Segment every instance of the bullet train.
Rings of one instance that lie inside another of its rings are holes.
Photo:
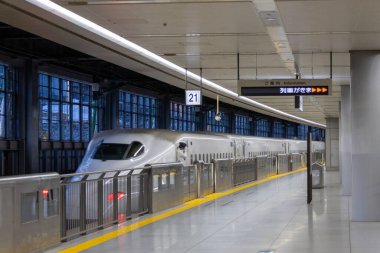
[[[211,133],[195,133],[150,129],[118,129],[105,131],[96,134],[89,144],[82,162],[77,170],[77,173],[123,170],[119,175],[128,174],[132,168],[134,174],[139,174],[146,165],[161,163],[168,163],[179,162],[185,165],[190,165],[200,161],[211,163],[213,159],[234,159],[238,160],[263,156],[274,156],[282,154],[298,154],[306,153],[306,141],[268,138]],[[67,205],[66,216],[67,220],[77,220],[80,216],[80,201],[79,194],[80,184],[74,184],[81,180],[83,176],[74,176],[70,186],[66,190],[66,201]],[[103,192],[104,200],[103,213],[105,217],[113,217],[113,202],[112,179],[107,179],[104,184]],[[126,213],[127,201],[125,191],[121,190],[117,194],[119,213]],[[95,220],[97,216],[97,207],[87,203],[86,216],[88,220]],[[96,181],[86,184],[86,198],[92,199],[97,193],[97,188],[93,186]],[[325,146],[324,142],[312,142],[312,152],[324,153]],[[131,201],[136,204],[139,200],[138,192],[132,192]],[[137,177],[132,180],[132,189],[139,183]],[[86,180],[93,180],[90,175]],[[124,189],[122,185],[118,186]]]
[[[100,132],[93,138],[88,147],[85,155],[77,171],[79,173],[98,171],[115,170],[126,170],[130,169],[141,168],[148,164],[163,163],[180,162],[187,166],[197,161],[211,162],[214,159],[238,159],[251,158],[263,155],[274,156],[278,154],[283,154],[302,153],[306,152],[306,141],[255,137],[224,134],[208,133],[193,133],[172,131],[168,130],[146,129],[119,129]],[[313,142],[312,152],[324,152],[325,146],[324,142]]]

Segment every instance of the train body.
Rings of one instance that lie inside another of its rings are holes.
[[[242,159],[265,155],[270,156],[275,156],[279,154],[306,153],[306,141],[255,137],[249,136],[242,136],[226,134],[177,132],[167,130],[145,129],[118,129],[100,132],[93,138],[88,147],[82,162],[77,171],[80,173],[87,172],[113,170],[126,170],[144,167],[149,164],[180,162],[185,165],[189,165],[199,161],[210,162],[214,159]],[[312,147],[312,151],[324,152],[325,146],[324,142],[313,142]]]
[[[130,203],[134,206],[139,206],[139,195],[138,190],[141,185],[139,177],[145,166],[156,164],[182,163],[184,165],[192,165],[198,162],[208,164],[216,160],[224,160],[228,159],[235,160],[237,165],[241,161],[257,159],[263,161],[267,157],[274,161],[271,166],[271,174],[283,173],[292,170],[294,167],[288,168],[288,164],[298,164],[293,169],[297,169],[305,165],[305,158],[302,163],[298,160],[292,161],[293,157],[306,157],[306,141],[242,136],[226,134],[177,132],[167,130],[137,129],[119,129],[100,132],[90,142],[80,166],[77,170],[77,176],[72,176],[66,188],[66,201],[67,205],[66,218],[75,224],[81,215],[80,206],[86,206],[86,219],[93,221],[97,219],[101,209],[105,219],[114,219],[114,198],[118,200],[118,213],[126,214],[128,194],[126,188],[128,184],[126,177],[122,180],[118,180],[118,189],[115,194],[113,179],[96,179],[101,174],[113,174],[118,173],[119,176],[125,176],[132,172]],[[312,148],[313,154],[324,154],[325,142],[312,142]],[[248,168],[253,172],[257,172],[256,179],[260,177],[262,169],[258,163],[256,168]],[[102,182],[102,202],[94,201],[99,198],[98,182]],[[80,199],[82,182],[87,180],[84,196]],[[86,204],[81,204],[81,199],[90,199]],[[99,203],[104,203],[102,207],[98,207]],[[284,169],[284,157],[286,165]],[[264,166],[269,166],[266,162]]]

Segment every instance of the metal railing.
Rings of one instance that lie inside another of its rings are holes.
[[[136,170],[118,171],[112,171],[88,173],[65,175],[61,176],[61,239],[63,240],[101,228],[124,221],[140,214],[148,213],[148,185],[149,175],[145,169],[134,169]]]
[[[197,170],[198,194],[198,198],[209,195],[210,194],[215,192],[214,185],[215,180],[214,179],[214,164],[212,163],[205,163],[202,161],[196,163]]]
[[[234,186],[246,183],[257,179],[257,159],[255,158],[251,158],[249,159],[235,160],[233,164],[233,184]]]
[[[197,198],[197,175],[196,168],[193,164],[188,166],[183,166],[182,170],[183,184],[183,193],[184,197],[183,198],[183,202],[186,202]]]

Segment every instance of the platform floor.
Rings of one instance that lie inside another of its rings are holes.
[[[83,251],[91,253],[131,252],[138,253],[255,253],[261,250],[270,250],[283,253],[347,253],[380,252],[380,223],[369,223],[350,222],[350,198],[342,196],[337,172],[328,172],[326,178],[326,185],[325,189],[313,190],[313,204],[308,206],[306,202],[306,172],[302,172],[273,180],[199,206],[148,225],[105,242]],[[74,240],[48,252],[58,252],[63,249],[69,248],[68,252],[79,252],[70,250],[70,246],[77,245],[125,226],[121,225]]]

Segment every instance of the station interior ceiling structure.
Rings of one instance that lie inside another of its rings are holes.
[[[326,118],[339,117],[340,85],[350,85],[350,50],[374,50],[380,42],[377,14],[380,8],[380,2],[373,0],[309,0],[305,1],[285,0],[159,0],[155,1],[89,0],[56,0],[55,2],[65,8],[194,73],[199,74],[201,67],[203,77],[237,93],[237,79],[272,79],[295,78],[295,71],[299,72],[302,78],[333,78],[333,91],[331,96],[309,97],[304,98],[304,112],[294,109],[294,97],[254,97],[256,101],[294,115],[322,124],[326,123]],[[116,44],[112,45],[81,27],[36,7],[27,1],[2,0],[0,11],[1,21],[85,53],[185,89],[184,76],[175,75],[171,70],[159,71],[156,62],[147,62],[134,52],[129,52]],[[235,100],[225,99],[229,103],[239,105]],[[210,97],[215,97],[215,93],[204,93]],[[29,21],[31,16],[35,18],[34,22]]]

